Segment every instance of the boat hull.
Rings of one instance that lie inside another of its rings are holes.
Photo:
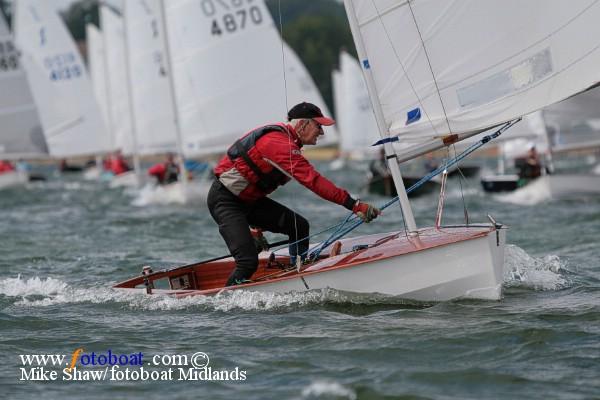
[[[525,181],[520,179],[518,175],[493,175],[491,176],[486,176],[482,177],[480,181],[484,191],[494,193],[500,192],[513,191],[524,185]]]
[[[458,298],[471,298],[491,300],[498,300],[502,297],[503,261],[504,235],[502,230],[501,244],[496,251],[495,235],[487,236],[472,240],[459,242],[449,246],[441,246],[369,263],[358,265],[351,268],[341,268],[299,276],[295,279],[281,282],[277,281],[246,288],[251,291],[286,293],[287,292],[331,288],[342,291],[357,293],[379,293],[419,301],[445,301]]]
[[[498,301],[502,296],[505,237],[505,230],[486,225],[421,229],[417,237],[408,237],[404,232],[379,234],[340,240],[341,249],[339,254],[331,254],[304,268],[299,272],[294,269],[280,271],[269,268],[267,261],[268,253],[261,253],[260,267],[250,283],[229,287],[222,287],[234,267],[233,259],[203,264],[195,264],[155,273],[147,277],[153,283],[161,279],[169,281],[170,290],[159,292],[172,294],[181,297],[199,295],[211,295],[231,290],[240,290],[281,293],[331,288],[343,291],[359,293],[377,293],[421,301],[443,301],[459,298],[472,298]],[[117,288],[144,290],[144,277],[140,276],[118,284]],[[290,258],[282,255],[284,263]]]
[[[10,171],[12,172],[7,172],[0,174],[0,189],[12,187],[26,184],[29,180],[29,175],[27,172],[17,171]]]
[[[587,195],[595,196],[600,195],[600,176],[592,174],[556,174],[552,175],[546,175],[537,179],[538,184],[546,186],[549,192],[551,197],[556,199],[569,198],[580,196],[589,196]]]
[[[124,173],[117,175],[112,176],[109,183],[109,188],[133,187],[138,187],[141,183],[135,171],[129,171]]]

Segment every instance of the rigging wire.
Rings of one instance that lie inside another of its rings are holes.
[[[287,112],[289,109],[288,98],[287,81],[285,63],[285,46],[283,38],[283,28],[281,6],[281,0],[278,0],[278,8],[279,30],[279,38],[280,38],[282,61],[283,83],[285,106],[284,112],[285,116],[284,120],[287,120]],[[288,136],[289,154],[290,173],[293,178],[294,175],[294,165],[292,161],[292,140],[290,132],[287,132]],[[298,233],[297,214],[293,211],[294,225],[295,237],[298,238]],[[295,242],[289,244],[289,248],[295,244],[296,250],[297,255],[299,251],[299,244],[300,240],[296,240]]]

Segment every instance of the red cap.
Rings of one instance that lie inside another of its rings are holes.
[[[329,117],[325,117],[320,109],[315,105],[311,103],[303,102],[296,105],[289,110],[288,115],[288,120],[297,119],[312,119],[324,126],[330,126],[335,124],[335,120]]]

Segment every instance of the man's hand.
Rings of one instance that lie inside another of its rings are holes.
[[[362,219],[365,223],[369,223],[379,215],[381,214],[381,211],[377,208],[367,203],[362,202],[358,200],[353,207],[352,212]]]
[[[269,249],[269,244],[266,238],[262,235],[262,230],[257,228],[251,227],[250,230],[252,236],[254,240],[254,243],[258,253],[265,251]]]

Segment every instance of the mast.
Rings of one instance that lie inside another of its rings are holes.
[[[133,100],[133,90],[131,78],[131,58],[128,37],[128,15],[127,10],[129,2],[124,2],[123,23],[123,28],[125,49],[126,75],[128,91],[128,101],[131,112],[131,133],[133,148],[134,169],[136,177],[136,185],[139,186],[141,182],[141,167],[137,137],[137,128],[135,108]]]
[[[106,30],[104,26],[105,24],[103,16],[104,13],[100,9],[100,22],[102,33],[103,41],[102,50],[103,54],[104,74],[104,80],[106,92],[107,100],[106,105],[107,107],[108,127],[110,131],[109,133],[110,141],[110,148],[114,151],[116,147],[115,138],[115,126],[114,122],[111,102],[112,102],[110,83],[108,77],[108,73],[109,69],[106,50],[107,44]],[[100,3],[100,7],[103,8],[107,7],[105,3]]]
[[[179,117],[177,99],[175,91],[174,74],[171,59],[169,40],[166,17],[166,6],[164,0],[160,0],[161,21],[164,34],[163,33],[163,38],[165,45],[166,58],[171,96],[173,109],[173,113],[176,130],[176,141],[179,155],[178,159],[181,170],[182,184],[185,193],[187,185],[187,173],[184,159],[182,138]]]
[[[351,0],[344,0],[344,4],[346,8],[356,47],[363,71],[367,87],[373,108],[380,135],[382,138],[389,137],[389,132],[386,126],[382,109],[378,98],[374,80],[367,59],[363,41],[358,28],[358,22],[354,11],[354,7]],[[397,158],[395,152],[391,143],[385,142],[384,147],[386,156],[399,199],[400,206],[406,222],[408,232],[412,235],[417,235],[417,227],[402,178]]]

